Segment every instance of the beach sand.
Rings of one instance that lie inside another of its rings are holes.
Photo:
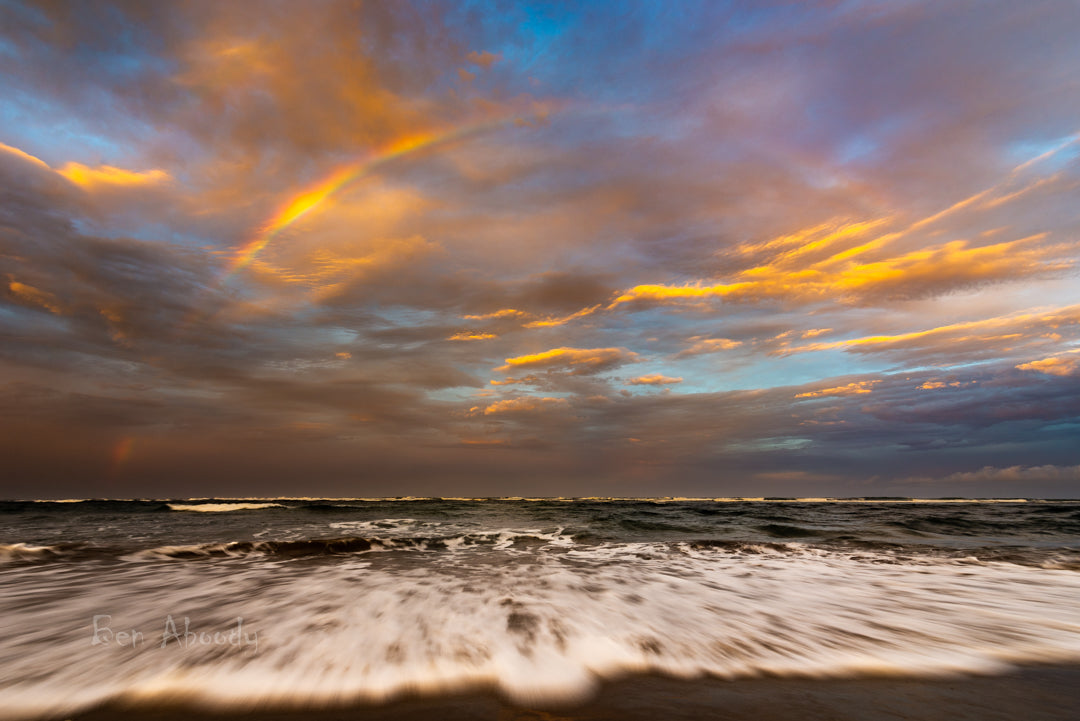
[[[594,698],[578,706],[521,707],[488,693],[404,699],[386,705],[298,711],[260,710],[225,713],[183,707],[159,708],[108,706],[73,717],[81,721],[176,721],[193,718],[208,721],[339,721],[352,720],[393,721],[583,721],[716,719],[735,721],[988,721],[1069,721],[1080,718],[1080,667],[1025,668],[1008,675],[926,679],[877,678],[852,680],[748,679],[731,681],[714,679],[678,680],[654,676],[636,676],[605,684]]]

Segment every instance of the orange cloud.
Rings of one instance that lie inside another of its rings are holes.
[[[113,186],[120,187],[151,185],[161,183],[170,179],[170,175],[165,171],[158,169],[138,172],[105,165],[94,168],[75,162],[70,162],[56,172],[75,184],[85,189]]]
[[[303,298],[306,302],[319,303],[328,302],[374,279],[393,273],[400,273],[422,264],[425,260],[442,252],[443,248],[438,243],[429,241],[420,235],[401,238],[385,239],[372,243],[332,243],[313,249],[305,247],[283,249],[274,260],[255,259],[248,267],[249,275],[253,281],[279,290],[277,299],[286,303],[289,296],[283,292],[293,287],[297,294],[294,299]]]
[[[1044,336],[1048,327],[1052,329],[1080,324],[1080,304],[1041,313],[1023,313],[947,325],[903,334],[870,336],[824,343],[816,343],[774,351],[778,355],[843,348],[869,351],[916,347],[947,342],[952,343],[976,341],[984,342],[1021,339]]]
[[[701,301],[724,296],[749,290],[753,285],[749,283],[738,283],[734,284],[719,284],[708,286],[697,285],[671,286],[660,284],[651,284],[635,286],[617,297],[609,307],[613,308],[621,304],[643,301],[649,301],[661,304],[677,304],[688,300]]]
[[[1050,375],[1063,376],[1067,376],[1075,374],[1080,368],[1080,357],[1073,356],[1068,358],[1059,356],[1055,356],[1014,366],[1020,370],[1028,370]],[[1070,353],[1076,353],[1080,351],[1070,351]]]
[[[832,387],[819,390],[802,393],[795,395],[795,399],[804,398],[834,397],[858,395],[871,393],[874,385],[881,382],[880,380],[865,381],[853,382],[842,386]]]
[[[515,309],[508,308],[484,314],[472,314],[461,317],[472,320],[482,320],[515,318],[523,320],[533,318],[524,323],[522,327],[529,328],[552,327],[563,325],[571,321],[591,314],[600,309],[602,305],[594,305],[565,316],[549,316],[539,317],[532,313]]]
[[[511,445],[510,442],[504,439],[462,439],[460,442],[464,445],[470,446],[493,447],[507,447]]]
[[[56,296],[46,291],[12,280],[9,284],[9,290],[18,298],[24,301],[43,307],[55,314],[63,314],[63,309]]]
[[[1070,244],[1042,245],[1047,236],[1042,233],[1020,239],[972,248],[967,240],[960,240],[879,260],[862,258],[880,240],[838,252],[808,264],[794,263],[813,243],[778,257],[770,263],[739,272],[730,283],[674,285],[659,284],[638,285],[618,296],[607,308],[612,309],[624,304],[641,303],[705,308],[711,301],[728,299],[739,301],[777,299],[801,301],[834,300],[846,303],[859,303],[874,298],[914,298],[980,283],[1002,281],[1067,269],[1075,263],[1068,255],[1074,249]],[[850,237],[850,234],[833,233],[829,238]]]
[[[51,170],[50,166],[42,160],[15,147],[0,143],[0,150],[45,169]]]
[[[228,115],[233,124],[228,153],[235,154],[254,151],[269,139],[312,153],[330,148],[353,151],[386,143],[401,134],[426,130],[427,125],[422,108],[390,89],[369,46],[357,42],[354,34],[335,12],[299,15],[268,9],[263,12],[264,25],[253,26],[240,12],[233,17],[219,15],[211,32],[197,35],[181,52],[181,67],[173,82],[198,94],[202,113],[184,119],[210,138],[220,131],[221,115]],[[275,116],[271,124],[265,119],[268,110]]]
[[[517,318],[529,315],[522,311],[514,309],[502,309],[491,313],[483,314],[475,314],[462,316],[463,318],[473,320],[499,319],[502,318]]]
[[[99,314],[107,321],[109,336],[116,343],[122,345],[129,345],[130,341],[130,337],[126,329],[126,323],[123,315],[114,307],[100,307],[98,310]]]
[[[485,51],[481,52],[473,51],[466,55],[466,59],[470,62],[484,68],[490,68],[496,62],[502,58],[501,54],[495,54]]]
[[[447,340],[458,341],[481,340],[492,339],[498,337],[496,334],[465,331],[463,332],[455,333],[447,338]]]
[[[715,300],[752,301],[776,299],[804,302],[835,300],[846,303],[861,303],[876,298],[915,298],[981,283],[1000,282],[1072,268],[1076,243],[1045,244],[1046,232],[1011,241],[974,247],[966,240],[957,240],[927,248],[882,257],[881,252],[890,244],[964,209],[989,209],[1008,202],[1054,179],[1037,180],[1015,191],[1017,173],[1028,164],[1016,168],[1003,182],[963,199],[942,210],[907,225],[904,229],[871,235],[894,219],[889,217],[863,221],[820,224],[761,243],[740,246],[737,250],[741,256],[768,256],[768,261],[735,274],[729,282],[711,283],[701,281],[684,285],[650,284],[637,285],[620,294],[606,309],[614,309],[625,304],[661,305],[705,309]]]
[[[540,377],[531,374],[526,376],[518,378],[512,377],[508,377],[501,381],[493,379],[489,380],[489,384],[496,386],[524,384],[538,385],[541,381]]]
[[[701,336],[693,336],[687,340],[693,341],[693,345],[679,352],[676,357],[681,357],[713,353],[736,348],[742,345],[742,341],[736,341],[725,338],[704,338]]]
[[[638,358],[638,354],[623,348],[605,348],[585,349],[561,347],[538,353],[506,359],[506,365],[497,368],[498,371],[505,372],[514,369],[527,369],[531,368],[544,369],[562,368],[570,370],[574,374],[586,374],[602,371],[629,362],[635,362]]]
[[[548,397],[539,398],[523,397],[497,401],[483,408],[477,407],[470,408],[470,413],[488,415],[524,413],[533,413],[565,409],[570,407],[566,398]]]
[[[624,385],[664,385],[681,383],[684,379],[680,377],[670,377],[657,373],[634,378],[626,381]]]
[[[977,383],[977,381],[970,381],[964,382],[956,381],[948,382],[933,380],[929,380],[918,386],[918,390],[937,390],[947,388],[947,387],[958,388],[971,385]]]
[[[589,315],[600,309],[601,305],[594,305],[594,306],[586,308],[569,315],[560,317],[554,317],[550,316],[545,318],[529,322],[524,325],[525,328],[547,327],[560,326],[572,320]]]
[[[832,328],[821,328],[817,329],[811,329],[804,331],[799,336],[804,339],[806,338],[815,337],[832,331]]]

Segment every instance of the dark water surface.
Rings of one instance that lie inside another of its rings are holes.
[[[379,701],[410,693],[441,694],[489,688],[518,703],[584,700],[602,680],[637,672],[674,677],[858,677],[885,673],[913,676],[1004,672],[1015,666],[1080,661],[1080,502],[833,502],[673,500],[336,500],[0,502],[0,717],[24,718],[75,712],[108,701],[189,701],[224,708],[267,708]]]

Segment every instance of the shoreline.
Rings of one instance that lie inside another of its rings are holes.
[[[277,496],[261,497],[223,496],[202,496],[178,498],[59,498],[55,499],[7,498],[0,499],[0,503],[21,504],[142,503],[181,503],[229,504],[289,502],[355,502],[370,503],[449,502],[479,503],[494,502],[625,503],[755,503],[882,504],[1045,504],[1080,503],[1080,499],[1068,497],[906,497],[876,496],[854,497],[745,497],[633,496],[619,497],[613,496],[551,497],[529,496],[458,497],[442,496],[354,497],[325,497]]]
[[[1026,666],[1002,675],[959,676],[927,678],[881,677],[826,679],[764,677],[732,680],[705,678],[686,680],[650,674],[603,682],[594,696],[579,703],[517,704],[491,691],[464,691],[459,694],[405,697],[382,704],[348,704],[332,707],[256,708],[224,710],[189,704],[108,703],[95,709],[54,717],[82,721],[177,721],[192,718],[208,721],[343,721],[348,718],[375,721],[541,721],[622,721],[717,719],[732,721],[980,721],[1024,719],[1028,721],[1064,721],[1075,718],[1080,705],[1080,665]]]

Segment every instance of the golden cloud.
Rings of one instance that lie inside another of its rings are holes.
[[[663,385],[681,383],[684,379],[680,377],[671,377],[656,373],[630,379],[625,382],[625,385]]]
[[[501,54],[495,54],[485,51],[480,52],[472,51],[466,55],[466,59],[470,62],[484,68],[488,68],[502,58]]]
[[[94,189],[104,187],[127,187],[151,185],[157,184],[170,180],[170,175],[163,170],[155,169],[140,172],[104,165],[94,168],[75,162],[69,162],[57,172],[73,183],[85,189]]]
[[[1063,376],[1067,376],[1075,374],[1080,370],[1080,357],[1075,356],[1069,357],[1055,356],[1014,366],[1020,370],[1028,370],[1050,375]],[[1080,351],[1069,351],[1073,354]]]
[[[0,143],[0,151],[13,155],[25,161],[42,168],[51,170],[50,166],[42,160],[15,147]]]
[[[795,399],[805,398],[836,397],[858,395],[871,393],[874,385],[881,382],[880,380],[871,380],[865,381],[854,382],[841,386],[833,387],[802,393],[795,395]]]
[[[512,309],[502,309],[491,313],[483,314],[474,314],[462,316],[465,319],[478,320],[509,318],[517,318],[529,315],[523,311]]]
[[[601,305],[593,305],[595,306],[585,308],[570,315],[559,317],[555,316],[551,316],[526,323],[524,328],[548,327],[559,326],[576,319],[582,317],[589,315],[601,308]]]
[[[882,254],[889,245],[964,209],[995,208],[1048,182],[1041,179],[1014,191],[1015,171],[1004,182],[963,199],[938,212],[911,223],[901,229],[875,235],[877,231],[895,220],[891,216],[864,221],[843,221],[816,225],[760,243],[742,245],[736,250],[739,256],[768,258],[766,262],[736,273],[729,282],[710,283],[703,281],[681,285],[657,284],[636,285],[620,294],[606,307],[609,311],[623,305],[657,305],[705,309],[717,299],[743,302],[773,299],[800,302],[833,300],[849,304],[864,303],[874,299],[916,298],[982,283],[999,282],[1058,271],[1073,267],[1076,243],[1045,244],[1046,232],[1006,242],[976,246],[963,239],[903,253]]]
[[[477,406],[470,409],[470,413],[488,415],[527,413],[533,413],[558,410],[563,410],[569,408],[569,402],[566,398],[550,397],[535,398],[531,397],[523,397],[497,401],[483,408]]]
[[[701,336],[694,336],[687,339],[693,343],[690,347],[679,352],[676,357],[681,357],[713,353],[737,348],[742,345],[742,341],[736,341],[725,338],[705,338]]]
[[[1053,329],[1080,324],[1080,305],[1056,308],[1046,312],[1029,312],[958,323],[917,331],[893,335],[870,336],[824,343],[815,343],[774,351],[773,355],[786,355],[796,353],[843,348],[864,352],[935,346],[947,343],[993,343],[1001,341],[1019,342],[1036,339],[1045,339],[1047,328]]]
[[[706,308],[711,301],[728,299],[739,301],[774,299],[804,302],[834,300],[845,303],[860,303],[875,298],[916,298],[955,288],[1064,270],[1074,265],[1068,255],[1075,246],[1066,244],[1052,245],[1041,244],[1048,234],[1041,233],[1012,241],[974,247],[964,239],[879,260],[859,257],[879,246],[885,235],[875,241],[841,251],[805,265],[793,263],[812,249],[822,248],[814,241],[800,249],[782,254],[772,262],[740,272],[728,283],[704,284],[700,283],[677,286],[660,284],[638,285],[619,295],[607,308],[612,309],[625,304],[667,305]],[[835,233],[827,237],[834,241],[852,235]]]
[[[562,347],[538,353],[506,359],[506,365],[496,368],[500,373],[516,369],[553,369],[560,368],[568,370],[575,374],[587,374],[609,369],[625,363],[636,362],[638,354],[625,348],[602,348],[586,349]]]
[[[497,335],[490,333],[463,331],[454,334],[448,337],[447,340],[456,341],[485,340],[498,337]]]
[[[591,314],[600,309],[602,305],[595,305],[564,316],[545,316],[541,317],[528,312],[510,308],[498,310],[490,313],[480,314],[472,314],[461,316],[465,319],[474,320],[483,320],[516,318],[521,320],[532,319],[522,324],[524,328],[554,327],[563,325],[571,321]]]
[[[23,301],[40,306],[55,314],[63,314],[63,308],[56,296],[51,293],[39,289],[16,281],[9,282],[9,289],[12,294]]]

